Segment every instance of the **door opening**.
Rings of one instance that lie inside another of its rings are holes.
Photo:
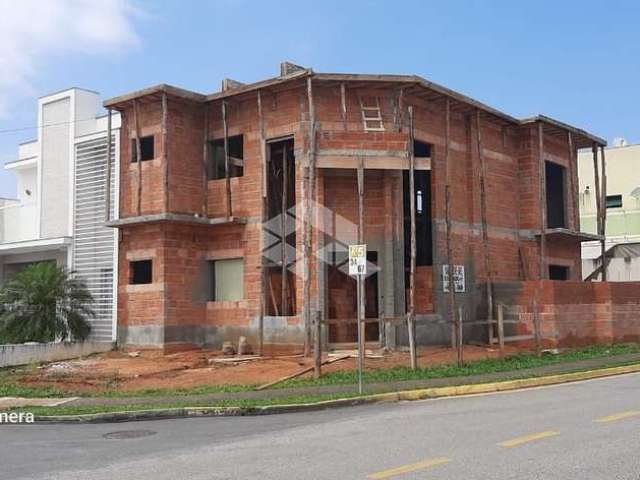
[[[296,174],[293,139],[287,139],[267,144],[267,182],[266,229],[270,237],[278,239],[278,242],[269,242],[268,250],[263,253],[264,268],[266,269],[266,281],[265,302],[267,315],[284,316],[296,315],[295,265],[296,253],[295,205],[296,189]]]

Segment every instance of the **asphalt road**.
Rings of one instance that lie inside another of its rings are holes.
[[[640,374],[629,375],[510,393],[351,408],[311,413],[239,418],[183,419],[116,424],[0,426],[0,479],[152,479],[156,480],[207,479],[446,479],[608,479],[640,480]],[[152,434],[135,438],[104,438],[130,434],[136,435]]]

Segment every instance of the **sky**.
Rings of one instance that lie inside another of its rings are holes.
[[[17,144],[36,137],[36,98],[74,85],[101,92],[102,99],[159,83],[167,83],[204,93],[217,91],[226,76],[246,83],[277,75],[280,62],[286,60],[324,72],[417,74],[479,100],[519,118],[541,113],[588,130],[608,140],[621,136],[631,143],[640,143],[640,11],[639,1],[543,0],[532,2],[487,0],[353,1],[140,0],[0,0],[0,33],[0,164],[17,158]],[[14,174],[0,170],[0,197],[15,196]]]

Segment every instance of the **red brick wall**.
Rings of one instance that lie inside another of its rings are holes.
[[[141,162],[142,193],[141,198],[141,214],[158,213],[164,211],[164,188],[163,175],[164,169],[161,134],[161,119],[162,115],[160,102],[146,103],[138,102],[138,124],[140,137],[154,135],[154,159]],[[121,111],[122,119],[120,155],[120,217],[137,216],[138,194],[138,163],[131,163],[132,153],[132,141],[135,137],[134,110],[130,104]]]
[[[203,123],[203,106],[178,100],[168,99],[167,137],[169,164],[169,211],[173,213],[182,213],[187,214],[202,213],[203,199],[203,140],[204,136]]]
[[[541,330],[544,345],[566,347],[592,344],[640,340],[640,282],[594,282],[552,281],[551,280],[522,282],[514,286],[519,289],[519,294],[505,301],[508,311],[521,311],[517,318],[521,322],[517,329],[517,334],[534,334],[533,316],[533,298],[537,299]],[[528,341],[531,346],[534,341]],[[501,302],[506,299],[497,299]]]
[[[248,326],[260,310],[260,231],[262,180],[261,152],[256,95],[250,94],[227,100],[228,135],[244,134],[244,176],[231,179],[233,215],[247,218],[247,225],[206,227],[175,225],[122,228],[120,274],[126,281],[126,257],[133,251],[155,249],[163,268],[158,271],[158,290],[142,292],[124,288],[127,282],[121,282],[121,326],[149,323],[167,326]],[[509,126],[486,114],[481,119],[483,156],[486,164],[486,208],[491,276],[497,283],[539,278],[539,250],[534,230],[540,230],[539,175],[537,128]],[[484,298],[482,293],[487,277],[482,239],[479,171],[480,157],[477,149],[475,116],[455,109],[451,114],[449,158],[450,177],[453,263],[466,265],[467,293],[456,295],[474,317]],[[343,120],[339,87],[315,86],[314,91],[318,129],[318,149],[403,151],[407,145],[406,112],[402,120],[396,111],[397,89],[359,90],[348,88],[346,124]],[[169,97],[167,132],[169,167],[169,212],[201,214],[207,190],[206,209],[209,218],[226,215],[225,180],[203,180],[204,106]],[[415,139],[432,144],[432,208],[434,224],[434,267],[418,267],[416,304],[418,313],[437,313],[447,316],[448,308],[440,282],[440,267],[446,260],[444,135],[446,118],[442,101],[427,102],[407,94],[404,103],[415,107]],[[308,109],[305,86],[302,82],[293,88],[262,93],[265,139],[293,136],[297,161],[298,218],[302,217],[303,166],[308,145]],[[245,257],[245,300],[229,304],[207,305],[192,300],[192,283],[205,256],[231,250]],[[154,132],[156,159],[142,163],[142,214],[164,211],[164,168],[161,135],[161,103],[159,99],[140,102],[139,117],[141,136]],[[365,236],[368,243],[383,243],[392,223],[387,186],[375,172],[367,174]],[[357,223],[357,201],[355,175],[329,179],[318,173],[318,199],[351,221]],[[137,215],[137,165],[129,163],[130,138],[133,134],[131,107],[123,107],[121,182],[120,217]],[[358,95],[378,94],[386,132],[364,132]],[[572,265],[572,278],[579,279],[579,244],[548,239],[548,259]],[[210,140],[223,137],[220,100],[207,104],[206,111]],[[564,140],[545,137],[545,154],[553,161],[567,164],[568,152]],[[301,260],[295,284],[298,312],[302,311],[303,299]],[[313,297],[318,291],[315,260],[311,272]],[[167,312],[157,306],[166,286]],[[300,261],[303,238],[300,221],[297,237]],[[568,211],[569,225],[575,224],[573,212]],[[146,302],[155,302],[148,310]]]
[[[165,299],[164,290],[164,237],[162,225],[148,225],[123,229],[120,235],[118,267],[118,328],[139,327],[163,324]],[[152,260],[152,284],[130,285],[130,261],[147,260]]]

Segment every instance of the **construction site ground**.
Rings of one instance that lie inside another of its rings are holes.
[[[42,388],[50,387],[75,396],[102,396],[120,392],[130,394],[152,390],[186,390],[210,386],[220,386],[222,390],[241,390],[245,387],[262,385],[293,374],[313,365],[312,357],[305,357],[301,354],[258,358],[254,356],[240,357],[224,357],[217,351],[198,350],[166,355],[156,351],[123,352],[114,351],[85,358],[52,363],[39,366],[17,367],[11,375],[11,381],[23,386]],[[399,366],[409,366],[409,355],[404,352],[368,351],[365,363],[365,369],[387,369]],[[425,347],[418,350],[419,366],[424,367],[456,362],[456,351],[445,347]],[[348,355],[352,357],[323,366],[323,373],[341,370],[355,370],[357,365],[354,351],[336,351],[325,357],[334,359]],[[464,361],[471,361],[501,356],[498,349],[479,346],[464,346]],[[506,354],[517,353],[515,348],[507,348]]]
[[[208,393],[200,394],[194,393],[178,395],[167,394],[152,396],[129,396],[125,397],[101,396],[81,397],[64,401],[64,408],[91,408],[95,407],[109,409],[118,406],[125,410],[135,409],[137,404],[147,409],[152,405],[156,408],[164,408],[173,406],[177,403],[198,405],[213,404],[217,402],[246,400],[253,401],[271,401],[279,399],[302,398],[309,396],[334,395],[332,396],[353,395],[357,390],[353,384],[343,384],[339,385],[317,385],[274,389]],[[523,369],[453,377],[371,383],[365,384],[364,393],[379,393],[427,388],[477,384],[538,377],[593,370],[619,365],[640,364],[640,352],[558,363]]]

